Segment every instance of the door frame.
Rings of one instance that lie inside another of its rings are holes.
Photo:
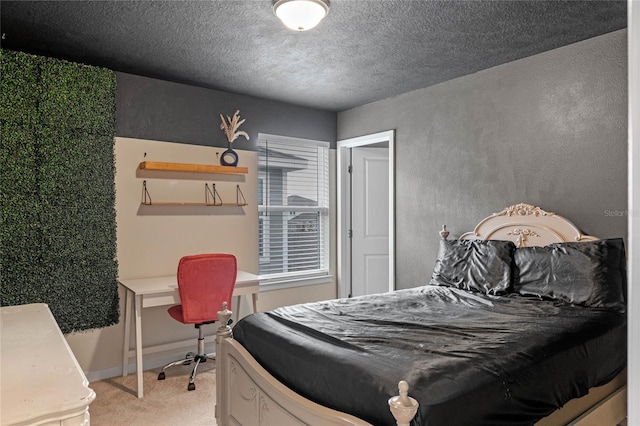
[[[337,249],[338,297],[343,298],[350,296],[351,286],[351,240],[348,235],[351,213],[351,193],[349,173],[348,167],[351,159],[351,148],[360,147],[382,143],[388,143],[389,161],[389,291],[393,291],[395,286],[395,160],[395,134],[394,129],[377,133],[337,141],[337,206],[338,210],[337,219],[338,245]]]
[[[628,228],[629,256],[627,264],[628,270],[628,360],[638,359],[640,352],[640,232],[640,171],[640,79],[638,72],[640,68],[640,3],[635,1],[627,1],[627,7],[628,27],[627,31],[628,37],[628,131],[629,135],[628,146],[629,153],[628,158]],[[636,362],[629,362],[628,371],[627,419],[629,425],[640,423],[640,408],[637,403],[632,403],[640,398],[640,365]]]

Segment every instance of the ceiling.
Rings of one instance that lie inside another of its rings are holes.
[[[2,47],[107,67],[113,70],[332,111],[340,111],[394,96],[626,27],[626,1],[474,0],[331,0],[329,14],[317,27],[304,33],[287,30],[274,15],[270,0],[141,1],[9,1],[0,2]]]

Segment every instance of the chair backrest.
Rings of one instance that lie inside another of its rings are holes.
[[[185,256],[180,259],[177,272],[177,278],[182,307],[183,323],[200,323],[212,321],[217,321],[217,313],[222,307],[222,303],[226,301],[231,310],[231,299],[235,284],[237,272],[237,261],[235,255],[216,253],[214,254],[202,254]]]

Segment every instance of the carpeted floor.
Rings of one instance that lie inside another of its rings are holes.
[[[117,377],[101,381],[91,382],[90,386],[96,393],[96,398],[89,408],[91,426],[111,426],[115,425],[138,426],[215,426],[215,361],[210,360],[199,366],[195,382],[196,391],[187,391],[188,379],[192,366],[181,366],[173,367],[167,370],[165,381],[157,381],[159,368],[144,372],[144,397],[140,399],[136,397],[136,374],[130,374],[126,377]]]

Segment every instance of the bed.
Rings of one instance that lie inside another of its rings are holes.
[[[217,337],[217,389],[216,416],[218,425],[371,424],[377,425],[410,424],[417,426],[566,424],[577,418],[597,417],[600,424],[615,424],[624,417],[624,371],[626,364],[626,316],[625,312],[626,266],[622,239],[601,240],[581,233],[569,220],[522,202],[483,219],[473,231],[451,241],[444,226],[433,274],[419,287],[382,294],[291,306],[250,315],[231,328],[220,327]],[[407,418],[390,410],[399,408]],[[411,397],[402,394],[408,386]]]

